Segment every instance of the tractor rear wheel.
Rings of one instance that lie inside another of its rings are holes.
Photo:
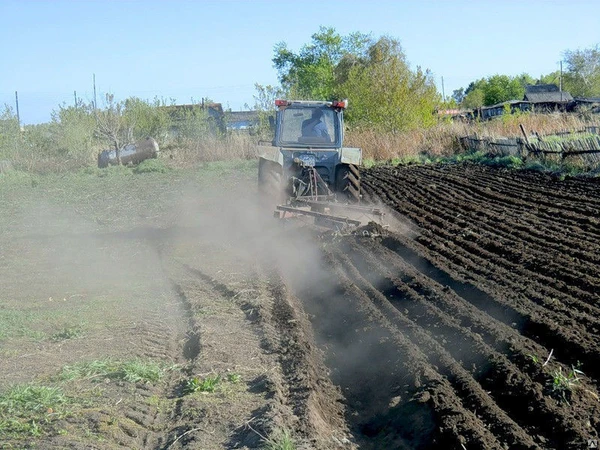
[[[258,178],[258,186],[261,197],[266,201],[277,203],[281,202],[283,198],[282,173],[281,167],[276,163],[261,158],[259,161]]]
[[[353,203],[359,202],[361,197],[360,182],[360,175],[357,167],[350,164],[348,165],[343,165],[338,167],[336,171],[336,191],[346,200]]]

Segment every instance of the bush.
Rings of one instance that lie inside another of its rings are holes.
[[[164,173],[169,172],[170,168],[166,166],[163,160],[159,159],[148,159],[143,161],[133,168],[133,172],[137,174],[146,173]]]

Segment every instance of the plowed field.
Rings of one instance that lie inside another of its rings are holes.
[[[0,267],[0,448],[175,449],[283,448],[281,436],[287,432],[299,449],[526,449],[555,450],[588,449],[600,435],[600,184],[593,180],[557,180],[542,174],[463,164],[457,165],[382,167],[362,171],[365,201],[384,206],[387,218],[350,234],[325,231],[302,221],[277,224],[256,200],[255,168],[246,172],[219,168],[215,172],[133,175],[21,184],[15,189],[3,186]],[[156,362],[162,369],[160,379],[143,381],[96,374],[67,378],[63,374],[105,360]],[[7,400],[12,388],[22,385],[57,388],[63,395],[60,405],[42,403],[25,413]],[[210,378],[219,380],[210,390],[199,385]]]
[[[600,312],[599,235],[600,192],[596,181],[555,181],[544,175],[467,165],[435,167],[382,168],[366,172],[364,179],[369,198],[380,200],[410,221],[413,235],[392,234],[371,239],[359,238],[346,244],[338,260],[361,291],[391,324],[391,332],[407,342],[402,359],[418,365],[419,369],[400,368],[401,373],[423,374],[406,382],[416,390],[410,394],[425,397],[435,419],[438,448],[528,448],[586,448],[589,439],[597,438],[600,422],[598,397]]]

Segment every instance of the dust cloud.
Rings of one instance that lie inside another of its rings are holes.
[[[92,205],[58,204],[46,199],[24,206],[17,216],[11,240],[3,250],[3,256],[12,258],[12,262],[0,279],[2,292],[14,294],[14,300],[48,312],[48,332],[73,323],[87,322],[86,344],[75,347],[69,353],[48,357],[48,347],[43,346],[31,351],[29,358],[10,362],[14,375],[47,360],[47,373],[58,370],[61,365],[83,359],[129,355],[133,351],[143,355],[145,350],[135,337],[146,322],[160,328],[162,333],[184,336],[187,331],[186,313],[173,290],[171,278],[180,265],[189,265],[227,285],[276,274],[293,293],[299,306],[311,320],[316,340],[323,349],[334,380],[346,393],[350,406],[363,415],[362,426],[386,408],[403,375],[397,373],[395,362],[403,358],[389,341],[389,333],[373,321],[361,302],[368,300],[351,285],[350,278],[332,267],[326,256],[337,244],[331,233],[314,227],[311,220],[278,221],[273,217],[274,205],[267,206],[259,199],[256,184],[248,180],[237,181],[230,176],[209,184],[178,179],[152,201],[145,195],[126,194],[127,205],[103,211]],[[384,222],[392,230],[410,234],[413,227],[393,212],[387,209]],[[130,345],[111,345],[114,341],[130,342]],[[55,307],[57,301],[69,306]]]

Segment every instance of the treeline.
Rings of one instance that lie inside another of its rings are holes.
[[[600,97],[600,47],[597,43],[594,47],[580,50],[566,50],[563,55],[564,71],[557,71],[535,78],[525,73],[513,77],[505,75],[495,75],[473,81],[465,88],[458,89],[453,92],[452,99],[456,105],[466,109],[472,109],[484,106],[489,106],[511,100],[522,100],[527,85],[542,84],[552,84],[560,86],[574,97],[582,97],[587,98]]]
[[[497,74],[471,82],[467,87],[455,90],[449,100],[444,102],[435,85],[431,72],[418,67],[412,71],[398,39],[386,36],[377,39],[358,32],[343,36],[337,33],[334,28],[321,27],[319,31],[312,35],[311,42],[305,45],[297,52],[290,50],[285,42],[278,43],[274,50],[273,64],[278,71],[281,86],[276,88],[258,86],[260,102],[258,106],[264,106],[265,94],[282,95],[297,99],[350,99],[350,107],[346,113],[347,122],[355,127],[394,132],[431,126],[437,122],[434,112],[439,109],[458,108],[471,109],[498,104],[510,100],[522,100],[525,93],[525,87],[530,84],[560,84],[575,97],[600,97],[600,49],[598,45],[583,50],[565,51],[563,57],[564,66],[562,74],[558,71],[535,78],[525,73],[518,76]]]

